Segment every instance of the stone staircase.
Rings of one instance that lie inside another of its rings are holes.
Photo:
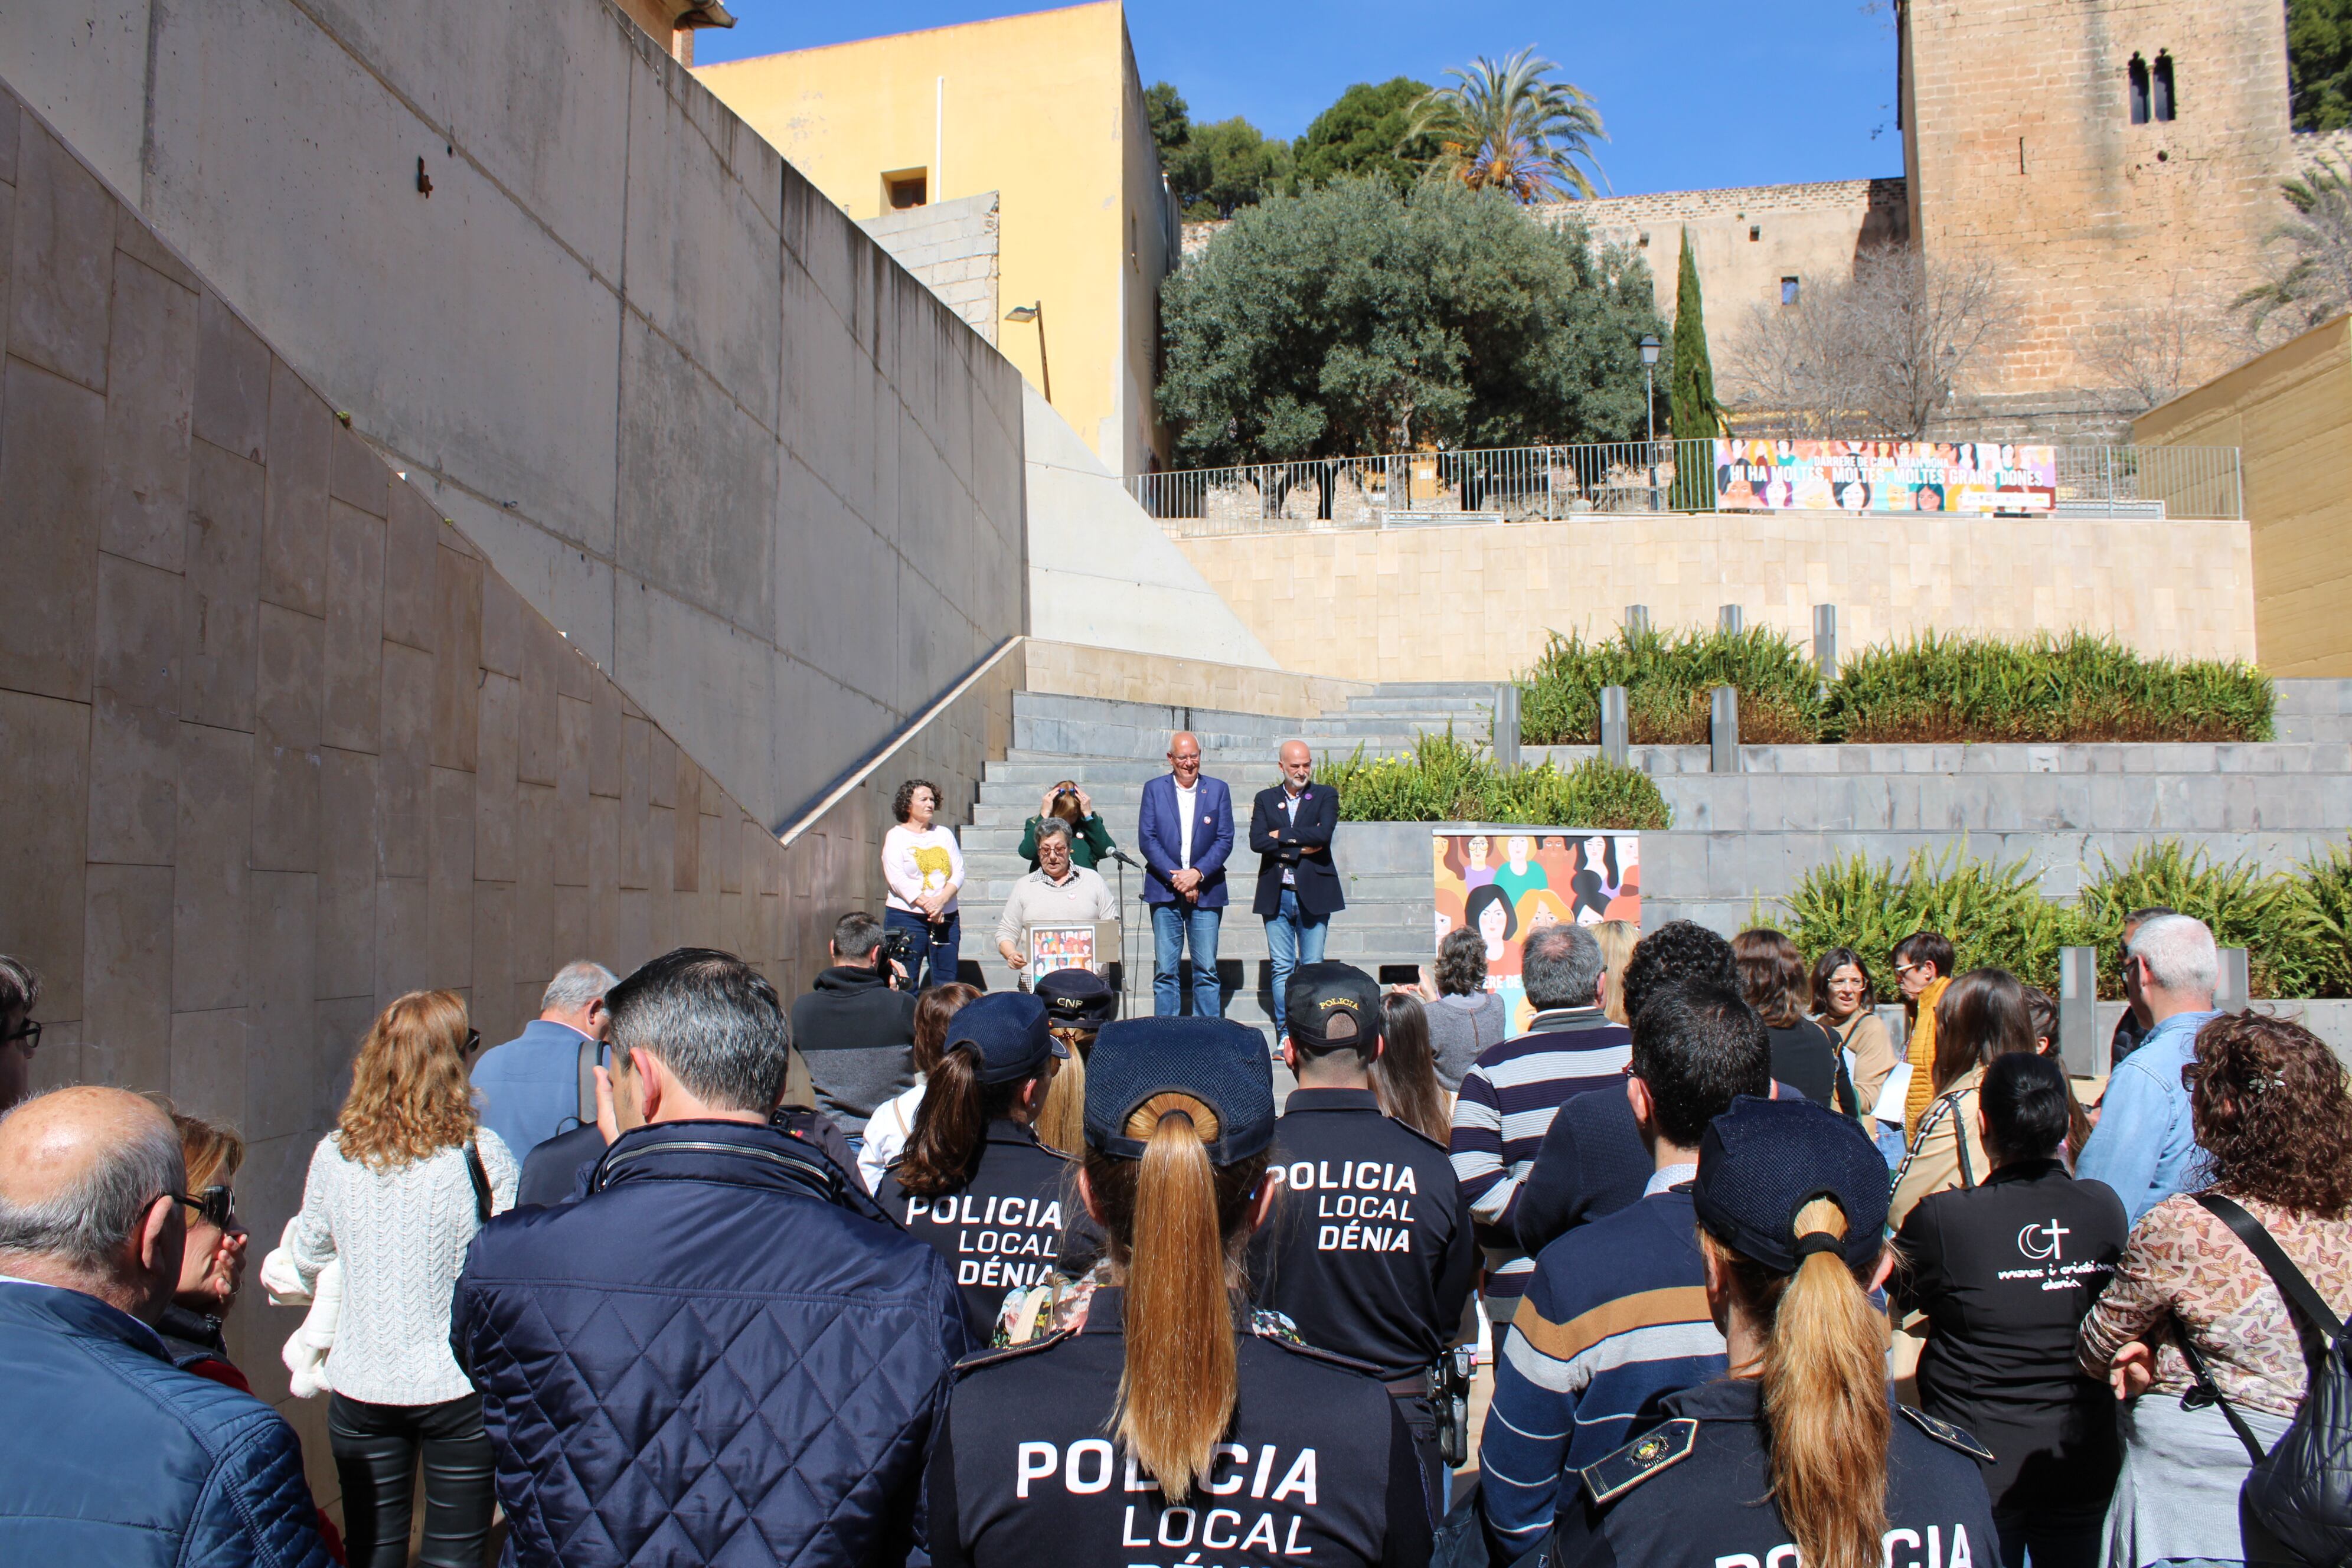
[[[1013,884],[1028,868],[1016,853],[1026,818],[1039,812],[1045,789],[1066,777],[1085,786],[1116,843],[1140,860],[1134,840],[1143,784],[1167,771],[1164,756],[1171,731],[1190,729],[1202,745],[1203,771],[1224,781],[1235,795],[1236,844],[1228,878],[1233,900],[1221,930],[1220,958],[1227,1016],[1267,1027],[1270,968],[1262,922],[1249,911],[1258,858],[1244,847],[1251,796],[1279,780],[1276,752],[1285,741],[1304,738],[1320,759],[1408,752],[1422,734],[1445,732],[1484,743],[1489,737],[1495,688],[1481,683],[1399,683],[1352,699],[1344,708],[1305,721],[1244,713],[1023,692],[1015,695],[1013,742],[1003,762],[990,763],[971,824],[961,835],[966,859],[963,956],[979,962],[992,989],[1013,984],[994,948],[994,923]],[[1419,964],[1431,948],[1429,872],[1426,868],[1352,869],[1342,860],[1349,908],[1332,926],[1326,954],[1369,970]],[[1151,1004],[1150,921],[1141,905],[1142,876],[1130,868],[1124,873],[1129,1011],[1148,1011]],[[1101,867],[1115,893],[1120,890],[1121,867]]]

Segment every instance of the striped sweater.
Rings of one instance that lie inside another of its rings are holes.
[[[1505,1320],[1535,1265],[1516,1245],[1517,1198],[1559,1106],[1577,1094],[1602,1088],[1622,1092],[1622,1074],[1630,1059],[1630,1033],[1593,1006],[1538,1014],[1533,1030],[1487,1048],[1465,1075],[1454,1110],[1449,1151],[1457,1181],[1469,1199],[1488,1268],[1484,1289],[1495,1321]]]
[[[1492,1529],[1518,1553],[1534,1545],[1552,1526],[1563,1478],[1621,1447],[1657,1416],[1657,1404],[1668,1394],[1723,1376],[1727,1369],[1725,1342],[1708,1313],[1692,1199],[1687,1185],[1660,1192],[1571,1232],[1545,1249],[1500,1349],[1481,1450],[1482,1485]]]

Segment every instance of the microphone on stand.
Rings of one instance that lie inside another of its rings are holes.
[[[1118,862],[1123,866],[1139,870],[1144,868],[1122,850],[1114,847],[1105,858]]]

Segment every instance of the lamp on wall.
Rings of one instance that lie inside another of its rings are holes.
[[[1659,510],[1657,484],[1654,418],[1654,369],[1660,358],[1661,340],[1654,333],[1644,333],[1639,342],[1640,355],[1644,370],[1645,392],[1645,413],[1647,417],[1649,488],[1651,491],[1653,511]]]
[[[1047,401],[1051,405],[1050,370],[1047,361],[1042,303],[1042,300],[1029,305],[1017,306],[1004,313],[1003,321],[1018,323],[1035,322],[1038,330],[1041,372],[1041,389]]]

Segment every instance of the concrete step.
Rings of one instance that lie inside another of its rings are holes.
[[[1491,688],[1477,697],[1454,699],[1390,694],[1391,689],[1383,687],[1377,695],[1350,697],[1342,710],[1352,717],[1391,714],[1418,717],[1430,713],[1491,713],[1494,699]]]
[[[2266,742],[2195,742],[2116,744],[1942,744],[1752,745],[1740,747],[1740,773],[1809,776],[2063,774],[2336,773],[2352,772],[2352,743],[2323,737]],[[1702,745],[1632,747],[1630,764],[1655,775],[1727,776],[1711,773],[1711,749]],[[1548,760],[1565,771],[1598,754],[1593,746],[1526,747],[1522,759],[1530,765]],[[2336,721],[2322,717],[2297,721],[2352,726],[2352,715]]]
[[[2352,678],[2289,678],[2273,680],[2277,714],[2315,715],[2352,715]]]

